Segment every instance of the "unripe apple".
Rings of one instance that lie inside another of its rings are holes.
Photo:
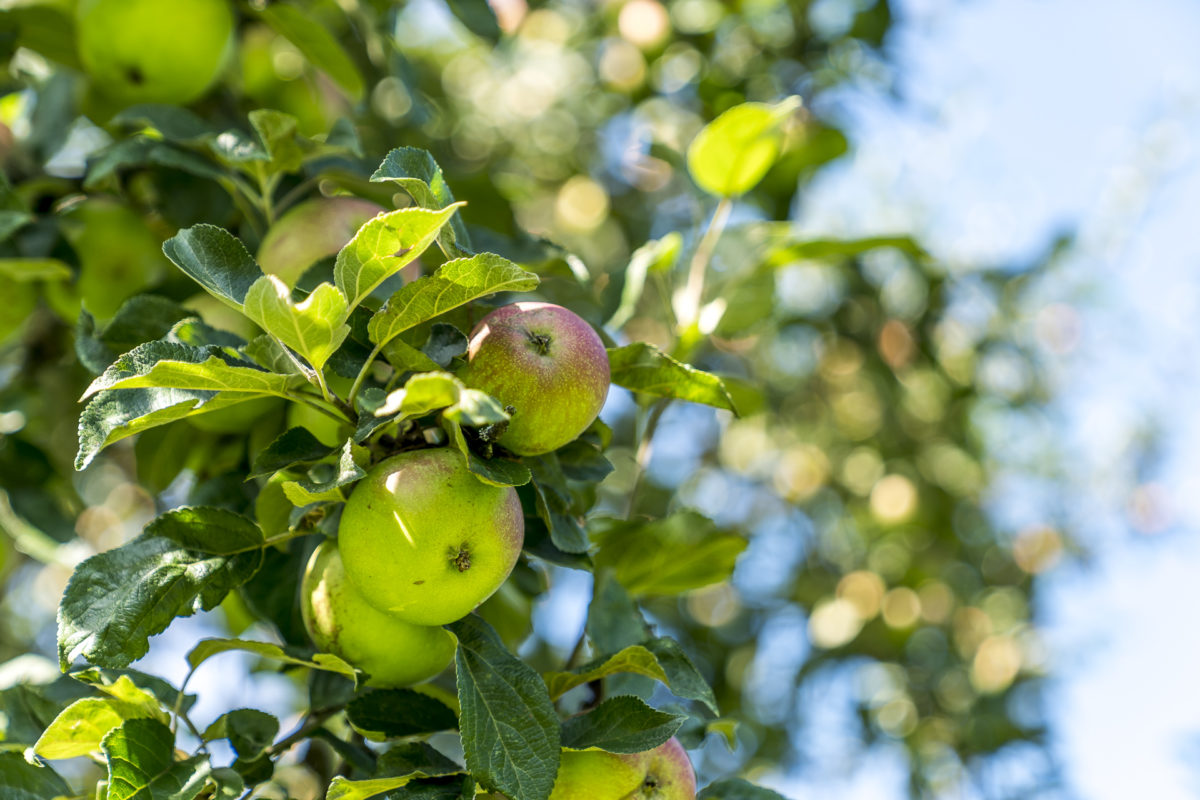
[[[677,740],[673,738],[657,748],[637,754],[615,754],[597,750],[575,751],[563,750],[559,771],[549,800],[694,800],[696,793],[695,774],[685,750]]]
[[[600,338],[587,322],[564,307],[542,302],[522,302],[500,307],[483,318],[471,332],[467,364],[460,372],[461,379],[470,387],[482,390],[513,410],[512,419],[498,443],[517,455],[537,455],[554,450],[575,439],[593,422],[603,406],[611,382],[608,355]]]
[[[309,561],[302,582],[302,615],[306,629],[319,650],[337,655],[369,674],[368,685],[381,688],[397,688],[421,682],[441,672],[453,659],[456,643],[454,636],[442,628],[421,626],[404,622],[371,606],[346,577],[342,559],[334,542],[327,540],[315,550]]]
[[[378,463],[355,487],[343,511],[339,526],[339,543],[348,576],[371,605],[411,623],[440,626],[465,616],[498,589],[516,564],[523,542],[524,522],[520,502],[514,488],[486,485],[467,469],[460,453],[447,447],[404,452]]]
[[[307,269],[320,260],[337,254],[354,236],[360,227],[384,209],[377,204],[354,197],[337,196],[312,199],[299,204],[286,212],[270,228],[260,244],[257,261],[265,273],[274,274],[293,288]]]
[[[80,59],[98,91],[121,103],[160,103],[185,104],[201,96],[215,83],[232,51],[233,13],[227,0],[80,0],[76,10],[77,47]]]

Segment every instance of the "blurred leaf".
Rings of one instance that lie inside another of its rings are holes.
[[[201,640],[187,654],[188,665],[194,670],[210,658],[219,654],[232,651],[248,652],[269,659],[290,665],[329,671],[342,675],[352,680],[356,680],[357,674],[354,668],[338,656],[324,653],[316,653],[311,659],[297,655],[293,655],[277,644],[239,639],[206,638]]]
[[[186,507],[164,513],[149,523],[141,536],[122,546],[88,558],[76,568],[67,585],[58,611],[58,644],[60,664],[65,669],[78,654],[100,667],[122,668],[148,651],[148,637],[164,630],[174,618],[214,608],[231,589],[245,582],[260,567],[264,537],[256,525],[244,517],[218,508]]]
[[[354,100],[361,100],[364,90],[363,79],[356,65],[337,40],[318,20],[298,7],[286,2],[275,2],[258,12],[262,19],[278,33],[289,41],[316,67],[327,74]]]
[[[217,298],[240,311],[251,287],[265,276],[240,240],[221,228],[206,224],[200,224],[180,231],[163,244],[163,251],[172,262]]]
[[[458,639],[456,663],[462,739],[467,765],[472,776],[487,789],[530,800],[545,800],[549,797],[557,771],[560,751],[559,721],[545,685],[535,671],[506,649],[490,626],[473,614],[446,626]]]
[[[613,383],[639,393],[685,400],[738,412],[720,378],[675,360],[652,345],[640,342],[617,348],[609,348],[608,353]]]
[[[16,33],[16,45],[34,51],[65,67],[76,70],[81,69],[75,45],[76,33],[75,18],[68,8],[45,3],[27,3],[8,7],[0,13],[0,22],[10,25],[15,23]]]
[[[407,208],[380,215],[368,221],[338,253],[334,268],[335,283],[348,300],[350,308],[356,307],[387,279],[398,273],[419,256],[432,244],[448,220],[464,204],[458,203],[439,210],[420,208]]]
[[[402,147],[391,150],[371,178],[372,182],[393,181],[409,194],[418,206],[428,209],[440,209],[455,204],[455,199],[444,178],[441,168],[428,151],[411,147]],[[471,247],[466,228],[460,216],[456,215],[450,221],[449,229],[444,229],[437,239],[446,256],[471,255]]]
[[[179,106],[156,104],[139,104],[124,109],[112,118],[112,124],[134,128],[147,128],[155,131],[168,141],[186,144],[196,144],[216,136],[218,132],[206,121],[188,109]]]
[[[783,142],[783,124],[801,104],[794,96],[775,105],[745,103],[729,109],[700,131],[689,146],[687,157],[688,169],[697,185],[706,192],[722,198],[736,197],[750,190],[760,181],[775,162]]]
[[[486,253],[446,262],[432,275],[422,277],[398,290],[369,322],[370,340],[377,345],[385,344],[404,331],[482,297],[502,291],[530,291],[538,286],[538,277],[498,255]]]
[[[787,800],[784,796],[772,790],[754,785],[740,778],[732,778],[717,781],[711,784],[699,793],[698,800]]]
[[[99,151],[89,159],[84,189],[94,190],[123,169],[152,166],[165,167],[219,182],[227,177],[222,169],[207,158],[184,148],[159,139],[140,136],[118,141]]]
[[[634,597],[651,595],[672,596],[726,580],[731,576],[737,558],[747,546],[747,540],[739,534],[719,530],[713,522],[696,512],[687,509],[660,520],[648,521],[592,520],[590,533],[598,548],[593,558],[598,570],[610,569],[620,584]]]
[[[178,322],[195,314],[170,300],[153,295],[135,295],[124,302],[110,321],[101,329],[96,329],[94,318],[86,311],[81,312],[76,328],[75,349],[82,364],[95,374],[101,373],[123,353],[127,353],[140,344],[163,339]]]
[[[70,280],[74,275],[67,264],[57,259],[47,258],[0,258],[0,278],[21,282],[29,282],[43,280]]]
[[[682,724],[684,717],[655,710],[637,698],[628,695],[609,698],[584,714],[565,720],[562,727],[563,747],[579,750],[595,747],[613,753],[638,753],[658,747],[672,737]]]
[[[350,328],[344,321],[348,314],[347,300],[336,287],[330,284],[322,284],[304,300],[298,303],[292,300],[290,288],[275,275],[265,275],[255,281],[245,294],[245,313],[253,321],[285,344],[305,357],[315,370],[320,371],[349,334]]]
[[[206,755],[199,755],[180,761],[175,761],[174,736],[167,726],[155,720],[136,719],[128,721],[108,734],[102,745],[107,764],[109,789],[107,800],[195,800],[205,788],[211,768]]]
[[[292,115],[269,109],[257,109],[250,112],[248,116],[251,125],[263,146],[268,162],[265,170],[269,174],[280,172],[296,172],[303,163],[305,153],[298,134],[298,120]]]
[[[926,258],[929,254],[910,236],[877,236],[858,239],[818,239],[799,242],[790,242],[772,251],[769,264],[780,266],[806,259],[817,260],[825,260],[857,256],[875,249],[892,248],[917,258]]]
[[[649,272],[669,268],[676,262],[682,247],[682,235],[677,232],[672,232],[659,239],[648,241],[634,252],[625,270],[625,278],[619,305],[605,326],[618,331],[633,317],[643,292],[646,278]]]
[[[47,766],[29,763],[21,753],[15,752],[0,753],[0,794],[7,800],[48,800],[72,796],[72,790],[54,770]]]
[[[493,44],[499,41],[502,33],[495,14],[487,0],[447,0],[447,5],[456,18],[470,31],[481,38]]]
[[[596,651],[602,653],[614,653],[645,640],[650,636],[650,630],[636,604],[610,571],[599,569],[594,572],[593,597],[589,607],[585,630]]]
[[[443,703],[425,694],[407,689],[388,689],[384,690],[371,690],[351,702],[346,709],[347,719],[353,728],[367,738],[376,741],[430,733],[457,728],[458,722],[455,713]]]

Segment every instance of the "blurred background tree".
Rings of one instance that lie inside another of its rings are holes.
[[[695,508],[749,540],[733,579],[673,601],[645,595],[655,623],[682,639],[712,680],[727,720],[738,722],[732,753],[714,724],[687,733],[702,781],[740,770],[765,782],[815,759],[856,757],[878,740],[896,741],[907,751],[913,796],[947,793],[978,778],[1005,748],[1041,743],[1038,689],[1044,656],[1030,617],[1032,579],[1064,546],[1049,528],[1001,536],[980,507],[992,471],[972,422],[982,412],[1040,400],[1038,382],[1011,324],[1021,285],[1009,272],[950,276],[910,237],[816,241],[800,238],[791,222],[812,178],[849,148],[845,133],[813,111],[824,93],[848,81],[883,81],[889,72],[885,45],[892,19],[887,0],[543,2],[462,0],[395,3],[358,0],[239,4],[233,55],[218,87],[190,106],[196,116],[130,110],[94,91],[75,56],[71,2],[25,3],[0,13],[0,42],[8,67],[0,100],[0,150],[7,179],[0,216],[0,278],[6,303],[0,311],[0,525],[8,532],[0,657],[53,652],[53,612],[71,564],[134,535],[158,508],[197,500],[245,450],[245,441],[175,423],[74,473],[76,403],[89,375],[74,353],[80,308],[105,323],[127,297],[147,290],[185,302],[193,290],[158,253],[158,243],[184,226],[207,221],[237,231],[253,252],[271,223],[305,195],[350,193],[389,207],[399,197],[366,180],[381,154],[401,144],[429,148],[442,166],[476,240],[561,281],[575,308],[616,337],[652,341],[728,378],[742,416],[682,405],[639,406],[616,389],[604,416],[615,432],[617,470],[602,487],[600,511],[619,514]],[[806,103],[789,125],[781,159],[756,189],[736,200],[714,252],[700,326],[714,336],[697,351],[682,329],[666,275],[684,272],[717,203],[693,187],[685,168],[686,148],[703,123],[744,100],[771,102],[795,93]],[[301,133],[332,145],[269,191],[278,204],[258,209],[192,145],[209,128],[248,138],[247,112],[264,106],[295,116]],[[568,655],[580,625],[570,599],[591,592],[564,567],[516,581],[509,611],[522,651],[549,664]],[[529,632],[530,607],[547,580],[554,589]],[[223,625],[245,626],[253,612],[226,607]],[[263,408],[258,436],[269,437],[283,425]],[[634,430],[652,431],[653,446],[633,451]],[[585,290],[568,278],[582,269],[593,277]]]

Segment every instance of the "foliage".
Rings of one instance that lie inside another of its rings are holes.
[[[783,221],[812,174],[846,150],[844,135],[789,95],[815,96],[840,77],[847,49],[879,47],[891,19],[886,1],[866,6],[841,30],[810,27],[807,2],[726,5],[638,0],[600,10],[559,2],[494,16],[485,3],[312,2],[239,6],[234,55],[219,86],[189,105],[114,106],[62,42],[74,19],[61,3],[28,3],[0,13],[9,76],[0,105],[0,282],[12,300],[0,313],[0,509],[11,598],[55,585],[60,678],[44,672],[0,688],[7,744],[33,748],[40,760],[0,759],[2,794],[42,799],[68,793],[49,760],[90,754],[104,769],[70,773],[73,793],[112,797],[235,798],[258,785],[298,796],[314,783],[331,798],[470,797],[477,787],[525,800],[548,796],[562,746],[633,753],[677,735],[692,751],[706,797],[774,797],[730,773],[786,769],[802,758],[803,691],[843,665],[872,664],[876,691],[858,703],[865,740],[888,736],[909,748],[915,791],[945,779],[947,759],[962,766],[1040,732],[1007,703],[1036,676],[1026,665],[1029,575],[980,510],[986,470],[970,417],[995,394],[976,375],[992,350],[1019,357],[998,328],[956,318],[957,285],[908,237],[807,241]],[[449,628],[460,642],[454,668],[418,689],[369,689],[351,663],[312,649],[298,620],[296,592],[309,551],[335,532],[341,505],[370,465],[401,449],[454,446],[481,481],[519,488],[527,528],[523,558],[501,593]],[[606,336],[615,386],[609,411],[576,441],[546,456],[515,458],[491,441],[506,409],[456,379],[472,324],[496,305],[533,296],[572,308]],[[322,195],[353,195],[385,206],[334,258],[316,261],[294,286],[262,270],[253,255],[272,224],[297,203]],[[288,676],[302,709],[293,719],[232,707],[201,731],[184,691],[204,662],[234,650]],[[573,650],[554,647],[529,610],[568,569],[595,572],[587,623]],[[194,643],[179,687],[128,668],[177,617],[216,610],[223,635]],[[788,671],[773,667],[763,637],[797,606],[805,610],[810,651]],[[0,643],[7,657],[26,651],[46,620],[12,603]],[[686,475],[655,469],[654,450],[688,453]],[[235,753],[229,767],[209,755],[219,739]]]

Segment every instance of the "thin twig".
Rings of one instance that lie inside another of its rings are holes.
[[[625,514],[625,519],[630,519],[635,509],[638,495],[652,452],[652,441],[662,415],[671,402],[671,398],[661,398],[655,402],[646,418],[636,455],[634,480],[630,489]]]

